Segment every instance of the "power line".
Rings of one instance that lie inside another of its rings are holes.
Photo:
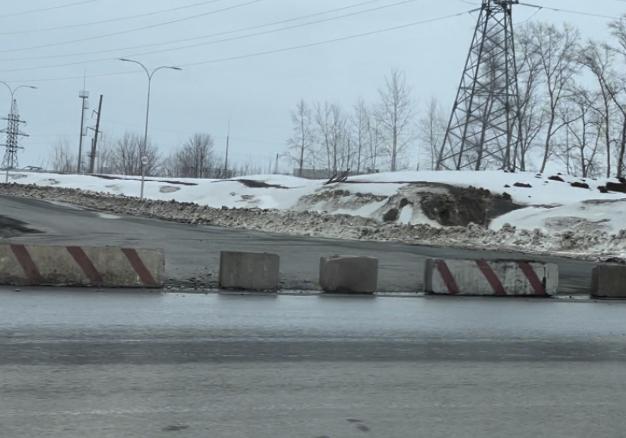
[[[152,43],[95,51],[86,51],[67,54],[40,56],[35,56],[16,58],[4,58],[4,62],[11,61],[22,61],[46,59],[53,59],[69,57],[86,56],[97,54],[112,53],[117,53],[130,50],[189,42],[214,37],[228,35],[241,32],[255,30],[315,17],[350,9],[369,4],[380,2],[382,0],[367,0],[341,7],[327,10],[319,12],[267,23],[207,34],[194,37],[167,41],[158,43]]]
[[[201,43],[183,46],[178,46],[170,48],[138,53],[134,53],[127,56],[140,56],[181,50],[239,40],[290,30],[337,20],[362,14],[376,11],[414,2],[418,0],[402,0],[393,3],[331,17],[279,28],[275,29],[243,35]],[[110,58],[100,58],[84,60],[74,62],[50,65],[0,70],[4,73],[10,72],[40,70],[38,69],[65,67],[75,65],[81,65],[98,62],[110,61]]]
[[[44,12],[61,9],[73,7],[95,2],[99,0],[85,0],[81,1],[77,1],[48,7],[28,10],[19,12],[0,15],[0,18],[4,18],[20,16]]]
[[[243,55],[220,58],[216,58],[208,60],[184,64],[179,64],[183,67],[187,67],[225,62],[229,61],[238,60],[256,57],[302,49],[331,44],[345,41],[404,29],[420,25],[442,21],[467,14],[472,12],[476,9],[472,9],[461,12],[412,22],[406,24],[389,27],[371,31],[354,34],[316,42],[298,45],[277,49],[250,53]]]
[[[314,42],[275,49],[249,53],[242,55],[220,58],[216,58],[192,63],[182,64],[177,64],[183,67],[191,67],[200,65],[213,64],[232,61],[264,56],[319,46],[327,45],[374,35],[401,30],[421,25],[442,21],[472,13],[476,9],[471,9],[456,13],[415,21],[401,25],[383,28],[371,31],[352,34],[341,37]],[[22,80],[26,82],[35,83],[82,79],[84,76],[52,77],[51,78]],[[120,71],[117,72],[88,75],[89,78],[96,78],[118,76],[137,74],[137,71]]]
[[[538,14],[542,12],[543,8],[537,8],[530,16],[523,20],[518,22],[514,23],[517,27],[518,26],[525,23],[530,21],[534,19]]]
[[[413,3],[418,0],[402,0],[393,3],[376,7],[341,15],[294,25],[279,28],[260,32],[222,39],[201,43],[183,46],[178,46],[173,48],[163,49],[133,54],[133,56],[140,56],[179,50],[204,46],[233,41],[285,31],[328,22],[372,12],[406,4]]]
[[[597,18],[614,19],[617,17],[613,16],[587,12],[568,9],[550,7],[546,6],[524,3],[519,3],[520,5],[530,7],[541,9],[549,10],[549,11],[566,13],[578,15],[593,17]]]
[[[198,2],[186,5],[139,14],[107,19],[96,21],[62,25],[45,28],[36,28],[25,30],[6,32],[0,32],[0,35],[14,35],[36,33],[84,27],[88,27],[96,25],[129,20],[148,17],[181,10],[188,9],[213,3],[219,2],[225,0],[209,0],[207,1]],[[90,2],[97,1],[95,0],[90,0]]]
[[[18,52],[28,50],[33,50],[53,47],[105,38],[115,36],[122,35],[169,25],[220,13],[243,7],[263,1],[264,0],[251,0],[247,2],[219,9],[167,21],[153,24],[105,34],[102,34],[84,38],[64,41],[35,46],[10,49],[0,50],[0,53]]]

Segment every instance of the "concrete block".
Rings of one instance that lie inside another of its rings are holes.
[[[552,296],[557,294],[559,274],[557,265],[528,261],[502,260],[489,261],[483,260],[454,260],[430,259],[426,261],[424,278],[425,292],[444,295],[496,296]]]
[[[34,286],[70,286],[128,288],[158,288],[162,286],[165,267],[165,261],[162,250],[107,247],[48,246],[37,245],[8,244],[0,246],[0,284],[5,285]]]
[[[278,255],[266,253],[232,252],[225,251],[221,253],[220,262],[219,283],[221,288],[226,289],[236,289],[258,291],[274,291],[278,289],[280,280],[279,275],[280,259]]]
[[[319,282],[322,290],[328,292],[370,294],[376,292],[378,284],[378,259],[369,257],[337,256],[331,257],[322,257],[320,261],[320,273]]]
[[[613,264],[597,265],[593,270],[592,277],[592,296],[598,298],[626,298],[626,266]]]

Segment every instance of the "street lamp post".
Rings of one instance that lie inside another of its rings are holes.
[[[138,64],[145,72],[148,80],[147,99],[146,105],[145,128],[140,160],[141,160],[141,182],[140,199],[144,199],[145,173],[145,167],[148,163],[148,159],[146,155],[148,135],[148,131],[150,107],[151,87],[152,79],[155,73],[158,71],[166,69],[181,71],[182,68],[174,66],[160,66],[155,68],[151,71],[142,63],[135,60],[124,58],[119,58],[120,61]]]
[[[25,88],[33,89],[37,89],[37,86],[25,85],[20,85],[14,88],[13,88],[6,82],[0,80],[0,84],[4,85],[8,90],[11,96],[10,105],[9,117],[13,116],[13,108],[15,97],[16,92],[20,89]],[[5,184],[7,184],[9,179],[9,165],[10,164],[6,163]]]

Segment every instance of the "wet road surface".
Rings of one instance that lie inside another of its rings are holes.
[[[520,437],[622,437],[626,424],[623,408],[626,404],[626,303],[550,300],[415,298],[380,298],[154,294],[110,292],[0,289],[0,436],[19,437],[387,437],[511,436]]]
[[[122,245],[164,249],[166,257],[166,273],[172,283],[209,285],[215,286],[220,250],[270,252],[280,255],[282,286],[287,289],[318,289],[319,261],[321,256],[340,255],[372,256],[379,258],[379,286],[381,291],[402,292],[423,292],[423,273],[425,259],[430,257],[482,259],[499,259],[503,258],[526,259],[524,254],[503,252],[431,247],[388,242],[348,241],[302,237],[183,224],[143,218],[113,216],[40,201],[0,196],[0,213],[10,218],[23,221],[42,232],[10,238],[11,241],[63,245],[69,244],[102,246],[109,245]],[[560,294],[589,294],[593,263],[561,258],[532,256],[532,259],[558,263],[561,278],[559,290]]]

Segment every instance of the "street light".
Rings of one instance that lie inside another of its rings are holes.
[[[33,89],[37,89],[37,86],[25,85],[20,85],[14,88],[13,88],[6,82],[0,80],[0,84],[4,85],[8,90],[11,96],[9,118],[13,115],[14,102],[16,93],[19,89],[26,88]],[[9,176],[9,164],[7,161],[6,165],[5,184],[8,184]]]
[[[145,166],[147,163],[147,158],[145,155],[147,147],[149,116],[150,106],[151,84],[154,74],[158,71],[166,69],[181,71],[182,68],[174,66],[160,66],[155,68],[151,71],[142,63],[138,61],[126,58],[119,58],[119,61],[138,64],[143,69],[147,76],[148,82],[146,112],[144,137],[141,154],[141,184],[140,199],[144,199],[145,171]]]

